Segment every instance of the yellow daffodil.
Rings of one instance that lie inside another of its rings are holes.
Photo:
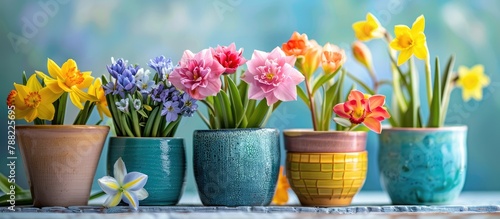
[[[381,25],[377,19],[373,14],[369,13],[366,15],[366,19],[365,21],[361,21],[355,22],[352,26],[353,29],[357,38],[362,41],[367,41],[376,38],[382,38],[384,35],[386,31]]]
[[[47,65],[48,71],[50,76],[38,71],[36,72],[39,76],[43,78],[46,85],[50,90],[56,94],[61,95],[65,92],[68,92],[71,100],[74,105],[80,109],[84,109],[82,103],[88,100],[93,101],[97,99],[81,90],[89,87],[94,79],[91,75],[90,77],[91,72],[80,72],[75,61],[72,59],[68,59],[60,68],[52,59],[48,59]]]
[[[462,96],[464,101],[468,101],[471,97],[477,100],[482,100],[482,89],[488,85],[489,85],[490,81],[489,77],[484,74],[484,67],[481,65],[475,65],[470,69],[464,66],[460,66],[458,70],[458,76],[457,85],[462,88]]]
[[[278,205],[283,205],[287,203],[289,198],[288,194],[288,190],[290,187],[290,186],[287,179],[285,174],[283,172],[283,166],[281,166],[277,185],[276,191],[272,200],[272,203]]]
[[[390,43],[390,47],[395,50],[400,51],[397,62],[398,65],[401,65],[410,59],[411,56],[414,55],[418,58],[425,61],[428,57],[428,50],[426,42],[426,37],[424,33],[425,25],[425,19],[423,15],[422,15],[417,18],[413,24],[411,29],[405,25],[395,25],[395,39]]]
[[[88,94],[95,97],[97,99],[96,104],[98,112],[102,121],[103,118],[103,114],[107,116],[107,117],[111,117],[111,114],[108,108],[107,99],[106,101],[105,93],[102,87],[102,82],[100,78],[98,78],[93,82],[95,83],[91,84],[88,90]]]
[[[48,120],[52,120],[55,113],[55,109],[52,103],[60,96],[55,94],[47,87],[42,87],[35,74],[33,74],[28,80],[26,85],[23,85],[14,83],[14,85],[16,92],[14,101],[16,117],[19,118],[24,118],[27,122],[31,122],[37,117],[41,119]]]

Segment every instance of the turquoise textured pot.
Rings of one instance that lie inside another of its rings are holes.
[[[225,206],[258,206],[269,205],[274,194],[279,172],[280,162],[280,154],[279,131],[275,129],[261,128],[263,129],[233,129],[211,130],[198,130],[194,132],[193,143],[193,161],[194,173],[200,198],[204,205]]]
[[[128,172],[136,171],[148,175],[147,183],[144,187],[149,194],[147,199],[140,201],[140,205],[173,205],[177,204],[181,196],[185,181],[186,162],[185,153],[184,139],[180,138],[128,137],[111,137],[109,143],[107,166],[108,175],[113,176],[113,165],[119,157],[122,157]]]
[[[392,128],[384,129],[380,135],[380,147],[378,157],[378,162],[381,178],[382,185],[389,195],[393,204],[433,204],[448,203],[454,200],[459,196],[464,184],[466,173],[466,144],[467,126],[457,126],[455,127],[431,128]]]

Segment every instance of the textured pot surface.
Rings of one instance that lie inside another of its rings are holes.
[[[431,128],[411,129],[413,128],[394,128],[384,129],[380,136],[380,145],[378,161],[382,185],[389,195],[394,204],[426,204],[447,203],[456,199],[460,193],[464,184],[466,172],[466,142],[467,126],[459,126],[457,127]]]
[[[269,205],[274,194],[279,172],[280,160],[279,130],[263,128],[262,129],[234,129],[212,130],[199,130],[194,132],[193,143],[193,161],[194,173],[199,195],[201,200],[204,205],[232,206],[254,206]]]
[[[346,153],[302,153],[288,152],[286,163],[287,172],[286,176],[293,190],[297,195],[302,205],[307,206],[346,206],[350,204],[355,194],[357,194],[365,182],[367,170],[367,151],[362,152]]]
[[[28,179],[33,200],[33,205],[38,207],[47,206],[80,206],[87,205],[91,190],[91,188],[98,162],[109,130],[109,126],[87,126],[83,125],[79,126],[65,125],[39,125],[35,126],[16,126],[16,131],[17,137]]]
[[[304,129],[291,129],[289,130],[284,130],[285,148],[288,152],[300,152],[317,153],[321,152],[332,153],[337,153],[360,152],[365,151],[366,147],[366,139],[367,133],[359,131],[316,131]]]
[[[125,164],[128,172],[136,171],[148,175],[147,183],[144,187],[150,195],[144,200],[140,201],[140,205],[173,205],[177,204],[181,196],[185,181],[186,162],[184,140],[180,138],[142,137],[111,137],[109,144],[107,166],[108,175],[113,175],[113,165],[120,156]]]

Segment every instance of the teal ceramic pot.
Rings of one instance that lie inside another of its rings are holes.
[[[431,128],[392,128],[384,129],[380,135],[380,147],[378,157],[378,162],[382,185],[389,195],[393,204],[433,204],[448,203],[453,201],[459,196],[464,184],[466,173],[466,144],[467,126],[457,126],[455,127]]]
[[[193,161],[194,173],[200,198],[204,205],[225,206],[258,206],[269,205],[274,194],[279,172],[280,164],[280,154],[279,131],[275,129],[261,128],[263,129],[233,129],[211,130],[198,130],[194,132],[193,143]]]
[[[177,204],[181,196],[184,185],[185,179],[186,164],[184,140],[182,138],[128,137],[111,137],[109,143],[107,166],[108,175],[113,176],[113,165],[120,156],[125,164],[128,172],[136,171],[148,175],[147,183],[144,187],[149,194],[147,199],[140,201],[140,205],[173,205]]]

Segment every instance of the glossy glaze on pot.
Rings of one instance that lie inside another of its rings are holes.
[[[256,206],[269,205],[274,194],[279,172],[280,162],[280,154],[279,131],[276,129],[261,128],[263,129],[233,129],[211,130],[198,130],[194,132],[193,143],[193,163],[194,173],[199,195],[201,200],[204,205],[234,206]]]
[[[467,127],[462,126],[458,127],[432,128],[413,129],[411,128],[393,128],[385,129],[380,136],[380,145],[378,161],[382,185],[391,198],[393,204],[426,204],[447,203],[456,199],[460,193],[464,184],[466,172],[466,141]]]

